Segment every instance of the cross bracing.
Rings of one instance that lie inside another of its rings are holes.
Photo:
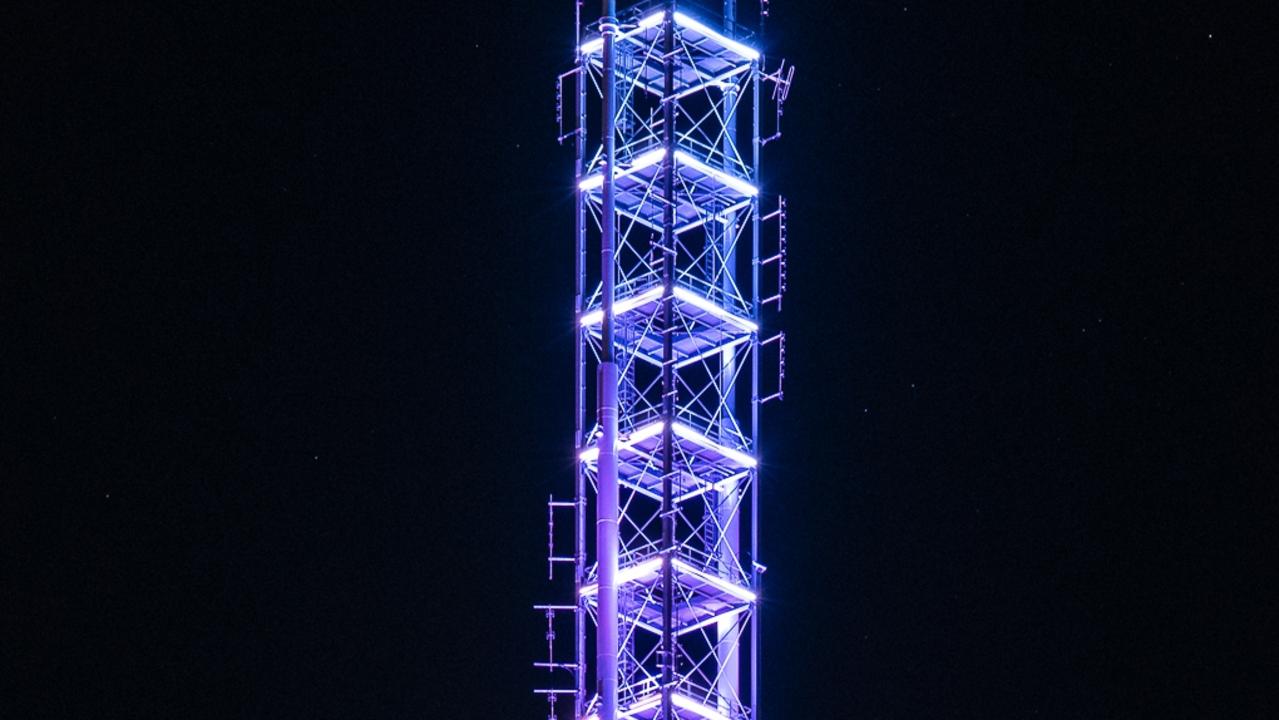
[[[574,720],[743,720],[759,718],[761,583],[759,532],[761,357],[778,336],[764,336],[760,268],[784,266],[784,246],[763,248],[761,217],[760,115],[764,83],[781,81],[783,73],[767,73],[753,36],[736,22],[735,2],[727,0],[721,20],[669,1],[649,2],[584,23],[580,12],[576,58],[575,134],[576,166],[576,498],[551,504],[550,560],[573,564],[575,590],[572,605],[546,606],[552,657],[555,612],[573,612],[574,657],[538,665],[567,675],[568,685],[544,690],[556,715],[556,698],[572,696]],[[554,508],[573,510],[574,552],[555,553]],[[586,531],[593,513],[596,533]],[[598,132],[587,119],[597,115]]]

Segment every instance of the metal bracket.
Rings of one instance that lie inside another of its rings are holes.
[[[761,146],[780,138],[782,134],[782,117],[784,113],[784,104],[792,87],[795,70],[795,66],[787,66],[784,57],[775,71],[771,73],[765,73],[762,78],[774,83],[772,98],[775,103],[776,112],[775,119],[775,133],[761,140]]]

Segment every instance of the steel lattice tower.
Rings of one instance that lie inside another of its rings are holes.
[[[561,563],[574,568],[574,602],[535,606],[547,616],[548,659],[535,664],[560,679],[544,693],[554,720],[559,700],[573,699],[573,720],[661,719],[740,720],[758,717],[761,688],[760,405],[783,395],[785,335],[765,331],[765,322],[780,311],[785,284],[785,201],[761,192],[761,149],[780,135],[781,110],[794,74],[782,62],[770,73],[757,47],[768,5],[763,0],[755,32],[738,23],[735,0],[724,0],[721,18],[711,19],[706,10],[674,1],[639,3],[618,13],[613,0],[604,0],[601,18],[586,16],[578,0],[575,66],[558,79],[559,138],[575,147],[575,450],[577,470],[574,499],[548,501],[549,574]],[[562,513],[572,515],[572,552],[560,551],[554,520]],[[556,654],[555,637],[570,630],[575,642],[571,660]],[[775,122],[763,137],[760,117],[766,103]]]

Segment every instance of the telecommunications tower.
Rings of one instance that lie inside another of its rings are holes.
[[[758,720],[763,682],[761,635],[761,405],[783,396],[785,336],[767,327],[780,310],[786,282],[785,201],[767,193],[761,177],[761,149],[777,137],[794,70],[781,62],[768,69],[760,42],[768,1],[760,0],[757,23],[740,24],[735,0],[712,11],[693,2],[640,2],[619,11],[614,0],[604,0],[599,18],[578,2],[573,66],[558,81],[560,140],[575,147],[575,490],[572,499],[548,500],[548,572],[571,568],[574,588],[565,603],[535,606],[546,617],[548,658],[534,664],[547,672],[551,687],[543,688],[551,720]],[[555,639],[572,636],[572,654]]]

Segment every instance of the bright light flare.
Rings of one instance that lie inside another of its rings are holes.
[[[640,294],[615,302],[613,308],[615,316],[626,313],[635,308],[661,297],[663,289],[660,285]],[[584,314],[579,321],[584,328],[602,322],[603,316],[603,309],[598,309]]]
[[[658,163],[665,157],[665,148],[658,148],[646,152],[636,157],[628,168],[621,169],[614,172],[614,179],[620,179]],[[603,173],[599,172],[584,179],[579,183],[579,189],[587,191],[599,188],[603,185]]]

